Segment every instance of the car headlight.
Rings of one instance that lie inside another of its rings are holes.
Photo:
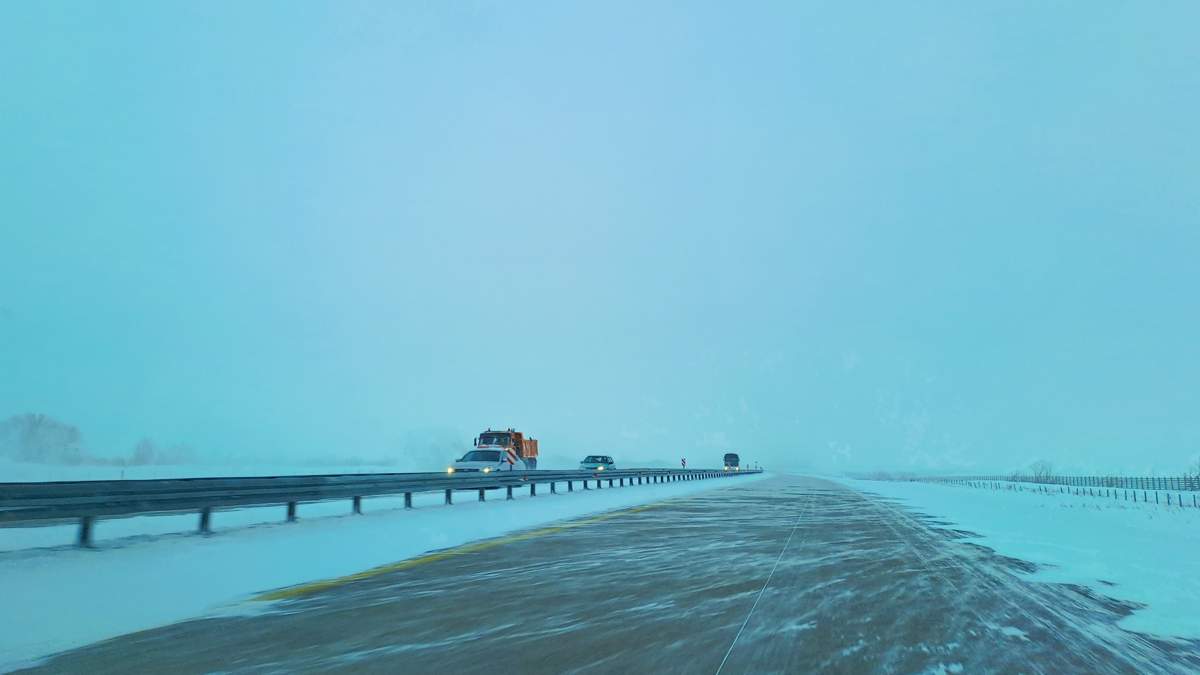
[[[602,471],[606,468],[604,466],[600,466],[596,468],[600,471]]]
[[[447,468],[447,472],[448,474],[452,474],[455,472],[455,468],[451,466]]]
[[[491,472],[492,471],[491,467],[486,467],[481,471],[486,474]]]

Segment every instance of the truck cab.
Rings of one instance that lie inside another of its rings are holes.
[[[738,454],[734,453],[728,453],[724,455],[724,470],[729,471],[740,471],[740,459]]]

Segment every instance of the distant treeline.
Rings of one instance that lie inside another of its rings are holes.
[[[195,461],[195,451],[187,444],[161,445],[148,438],[142,438],[126,456],[113,458],[92,456],[85,448],[82,434],[77,427],[43,414],[29,413],[10,417],[0,422],[0,457],[19,462],[74,465],[105,465],[126,466],[160,464],[181,464]]]

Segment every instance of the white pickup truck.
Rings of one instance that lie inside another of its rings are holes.
[[[455,461],[447,469],[447,473],[451,474],[466,473],[488,473],[504,471],[512,471],[518,464],[523,471],[525,464],[518,459],[515,463],[510,463],[506,457],[506,451],[502,449],[476,449],[468,452],[462,457]]]

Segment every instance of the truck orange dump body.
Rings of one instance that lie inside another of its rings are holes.
[[[495,447],[514,450],[517,455],[524,461],[528,468],[536,468],[536,459],[538,455],[538,443],[536,439],[526,437],[523,433],[511,428],[504,430],[493,430],[489,429],[479,435],[475,442],[476,447]]]

